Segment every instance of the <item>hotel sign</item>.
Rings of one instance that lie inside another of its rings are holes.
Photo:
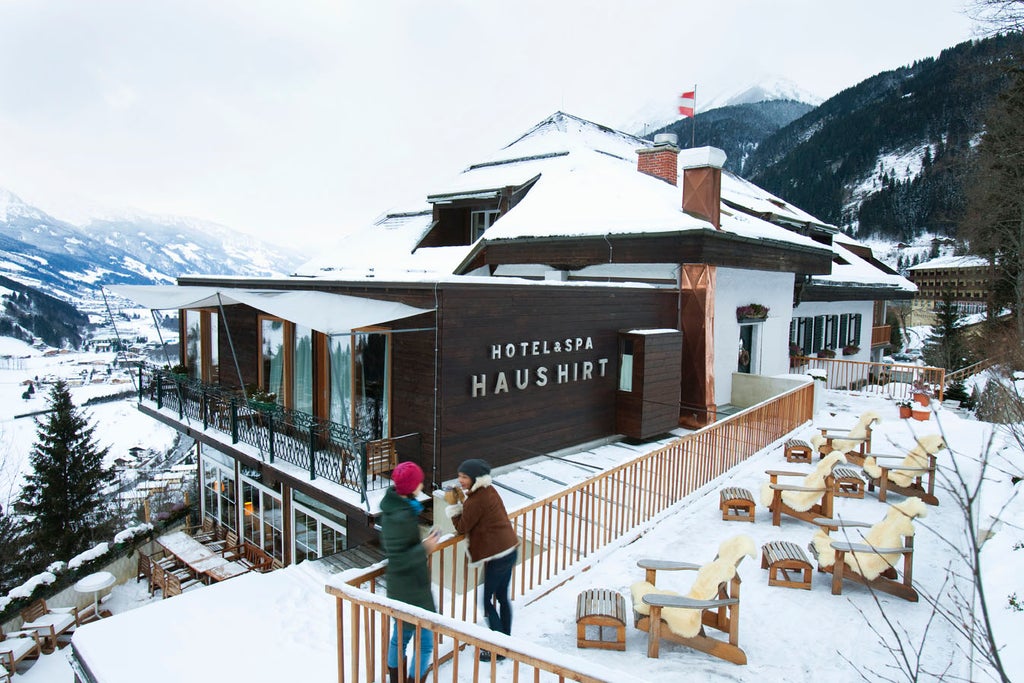
[[[609,358],[593,358],[594,345],[591,337],[568,337],[563,339],[522,341],[491,344],[489,348],[489,360],[494,361],[514,359],[544,358],[547,362],[541,365],[473,374],[470,379],[472,398],[476,398],[525,390],[531,386],[544,387],[549,384],[560,385],[593,380],[594,378],[607,376]]]

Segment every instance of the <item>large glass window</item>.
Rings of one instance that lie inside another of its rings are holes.
[[[389,380],[388,335],[376,333],[354,333],[354,362],[353,375],[354,427],[368,433],[373,440],[389,436]]]
[[[294,370],[294,395],[291,407],[292,409],[312,414],[313,410],[314,381],[313,368],[313,337],[311,328],[295,325],[293,364]]]
[[[212,519],[219,524],[232,530],[236,530],[236,488],[233,470],[228,469],[208,458],[203,455],[202,462],[204,515]]]
[[[202,379],[201,330],[201,310],[185,310],[185,341],[184,345],[185,355],[185,362],[190,378]]]
[[[243,477],[242,482],[243,510],[243,538],[260,547],[268,554],[282,562],[284,561],[283,508],[280,493],[264,487],[249,478]]]
[[[329,414],[331,420],[343,424],[349,424],[367,432],[375,439],[389,436],[390,364],[389,344],[390,336],[386,333],[367,332],[331,337],[328,346],[330,377],[330,399]]]
[[[283,404],[285,399],[285,322],[278,319],[262,318],[260,327],[261,357],[261,388],[276,395],[278,402]]]
[[[208,329],[209,333],[206,345],[208,349],[209,365],[209,376],[206,381],[215,384],[220,384],[219,363],[219,315],[215,312],[210,312]]]
[[[294,542],[294,550],[293,557],[296,564],[306,559],[315,559],[333,554],[345,549],[347,519],[345,515],[299,492],[293,494]]]

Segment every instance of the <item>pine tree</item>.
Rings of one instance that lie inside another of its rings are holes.
[[[932,327],[930,336],[926,339],[922,351],[924,359],[929,365],[945,368],[948,372],[967,366],[967,350],[964,343],[960,327],[962,316],[951,292],[945,291],[936,308],[938,323]]]
[[[29,457],[33,469],[19,497],[19,511],[24,514],[31,562],[39,568],[54,560],[67,560],[110,535],[111,523],[102,492],[113,480],[113,472],[102,465],[108,449],[98,447],[93,438],[95,430],[73,405],[66,382],[58,381],[53,387],[48,398],[49,410],[45,419],[37,420],[37,441]]]

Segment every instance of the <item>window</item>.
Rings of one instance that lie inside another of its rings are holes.
[[[499,215],[499,211],[495,210],[483,210],[481,211],[472,211],[470,215],[470,238],[472,243],[478,240],[484,233],[497,219]]]
[[[260,370],[260,387],[265,391],[276,394],[278,402],[283,405],[286,393],[285,374],[285,321],[271,318],[260,318],[260,325],[261,365]]]
[[[851,345],[859,345],[861,332],[862,314],[843,314],[797,318],[792,321],[790,331],[790,342],[799,346],[803,354],[810,355],[826,347],[836,350]]]
[[[293,495],[294,538],[293,561],[296,564],[306,559],[315,559],[331,555],[345,549],[347,534],[347,519],[345,515],[297,491]]]
[[[755,345],[758,329],[758,324],[745,324],[740,326],[739,335],[738,356],[736,372],[749,374],[755,372]]]
[[[331,421],[366,431],[373,440],[390,436],[390,335],[386,332],[361,332],[348,335],[331,336],[327,345],[330,382],[328,415]]]
[[[267,554],[283,563],[284,559],[283,506],[280,494],[257,483],[251,479],[243,476],[242,483],[243,540],[249,541],[263,549]]]
[[[237,529],[236,516],[236,487],[233,469],[229,469],[211,459],[204,454],[202,458],[203,492],[203,509],[204,516],[213,519],[219,524],[233,530]]]
[[[619,391],[632,392],[633,366],[633,340],[628,338],[620,339],[619,380]]]
[[[185,330],[185,363],[190,377],[209,383],[219,383],[219,363],[218,332],[219,316],[215,312],[200,310],[185,310],[184,314]]]

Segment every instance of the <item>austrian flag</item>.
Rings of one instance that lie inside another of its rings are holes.
[[[680,97],[681,103],[678,109],[680,114],[685,117],[693,117],[695,109],[695,91],[687,91],[682,93]]]

